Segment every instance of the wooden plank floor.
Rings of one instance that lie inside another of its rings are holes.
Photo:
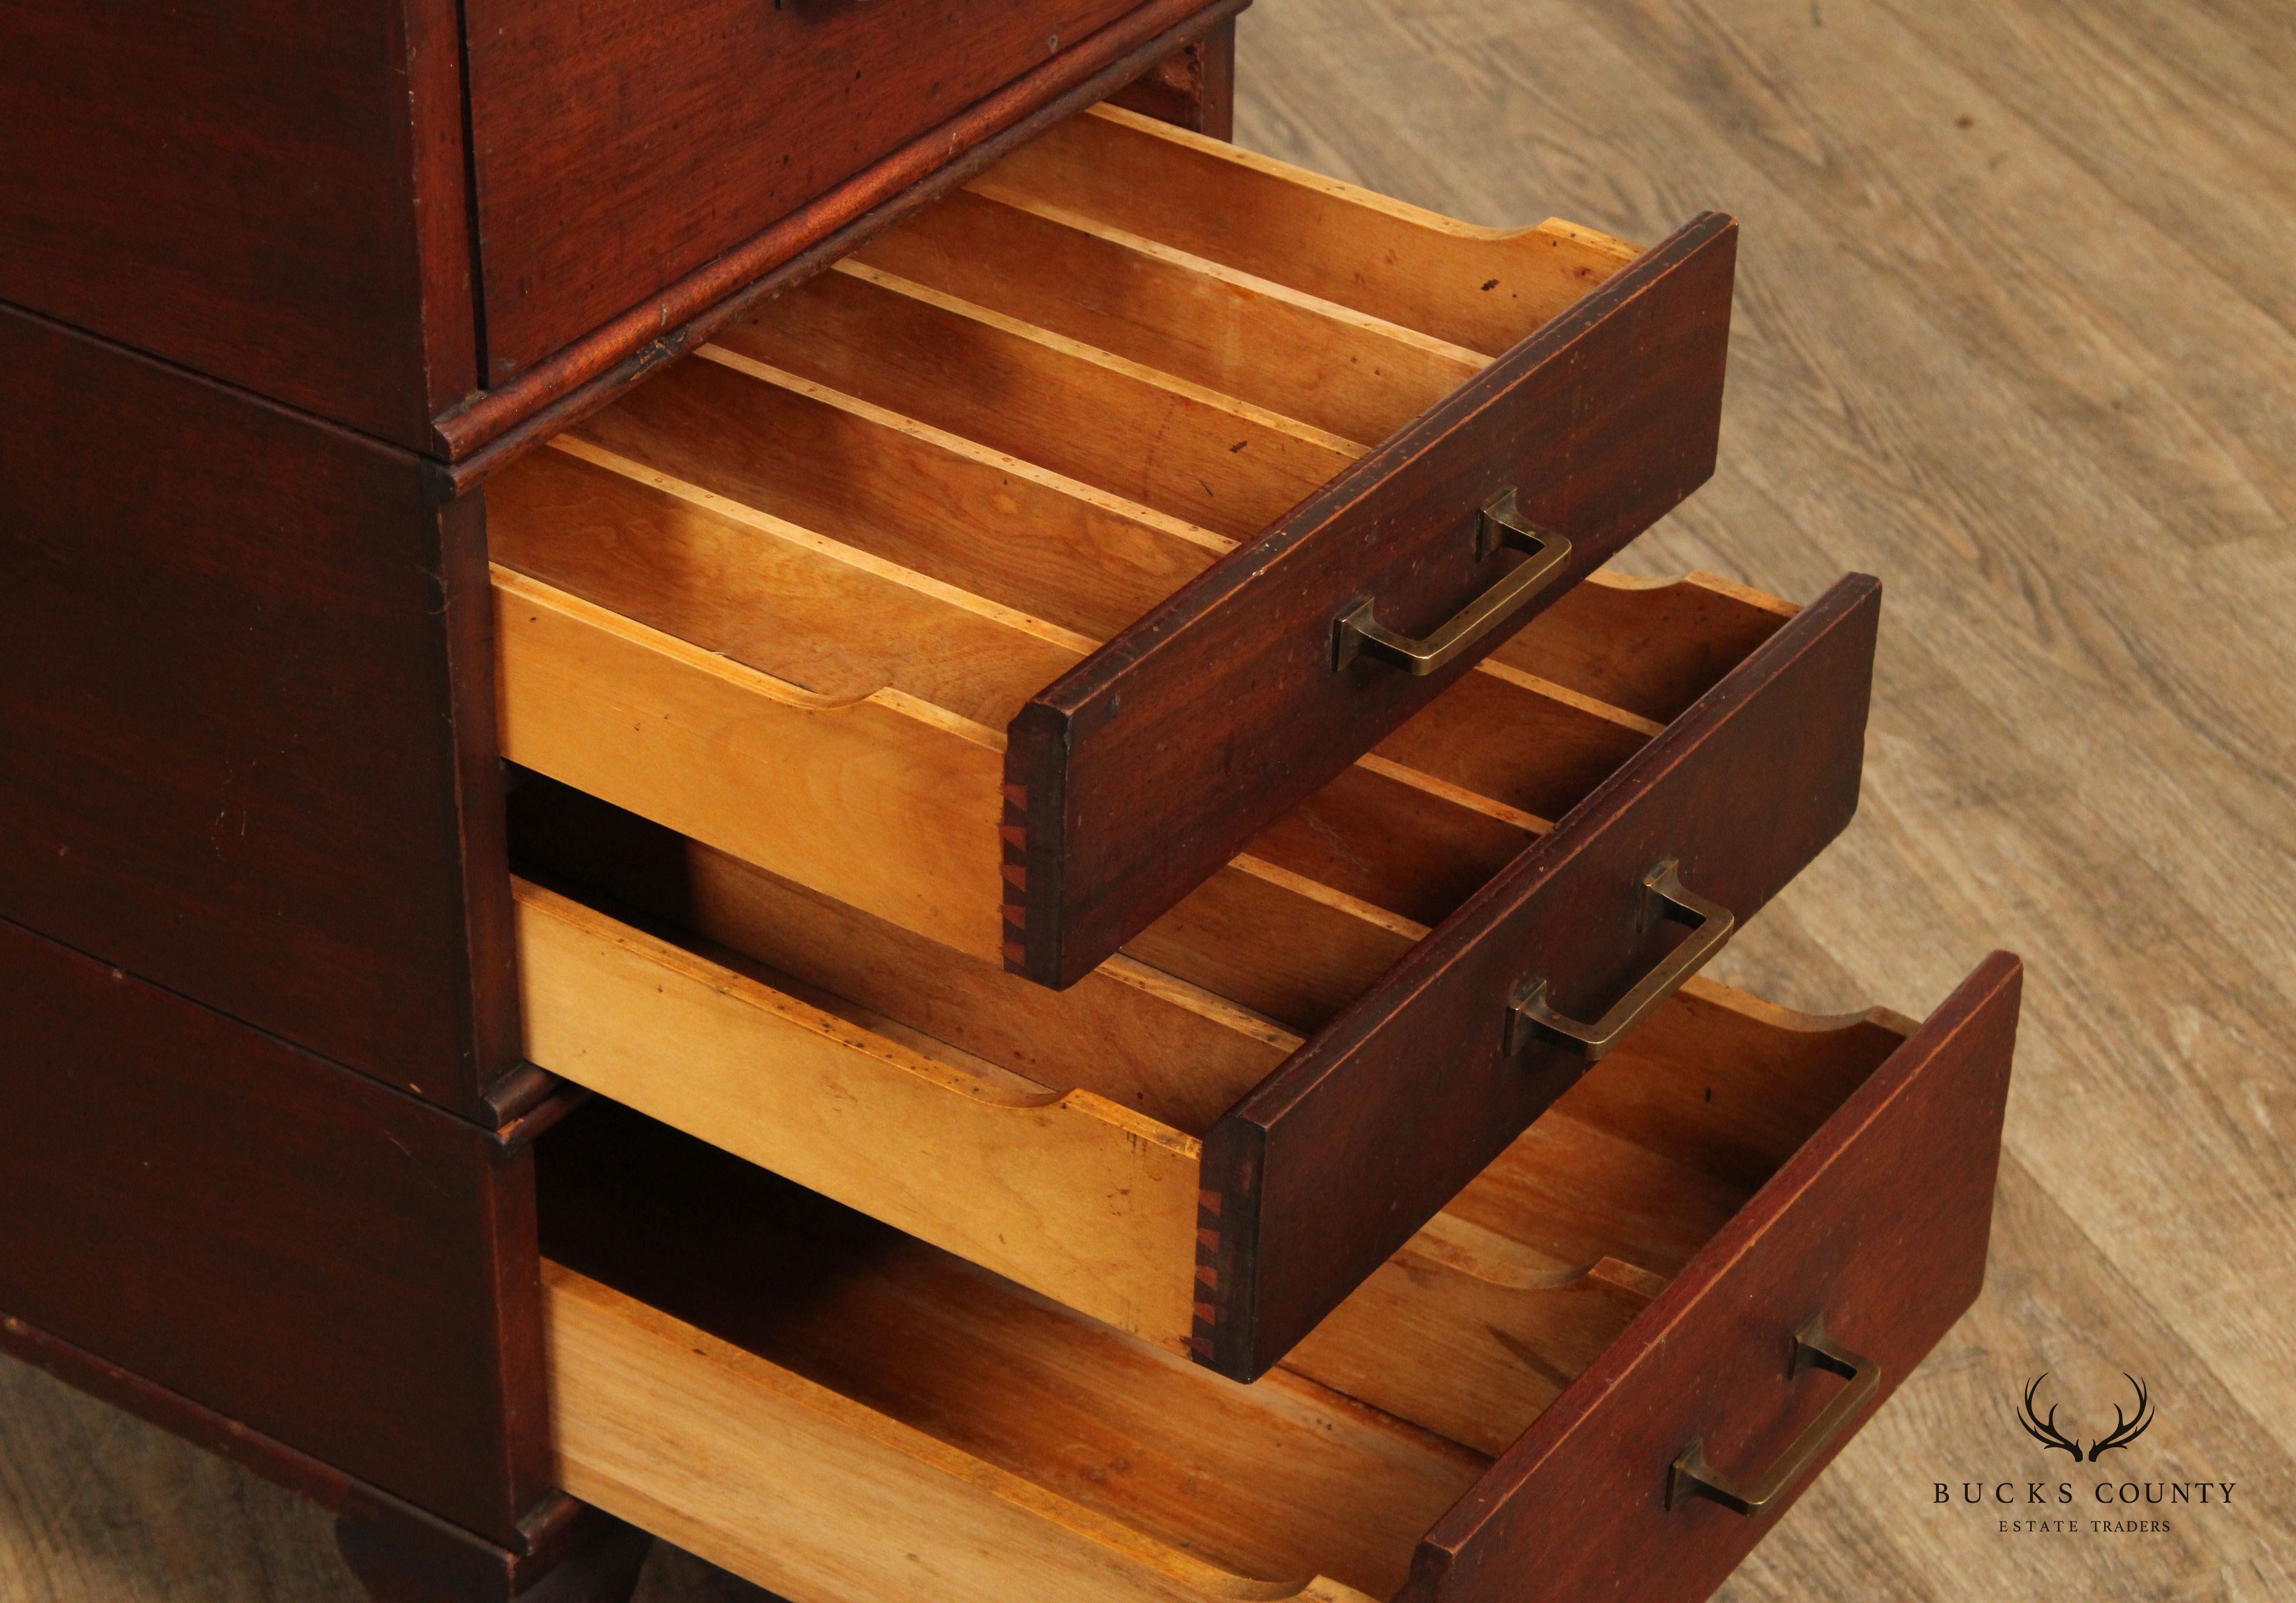
[[[1990,1284],[1982,1303],[1728,1586],[1733,1600],[2296,1598],[2296,7],[2258,0],[1263,0],[1243,26],[1242,142],[1481,221],[1563,217],[1645,241],[1709,204],[1737,212],[1745,226],[1723,466],[1715,482],[1632,552],[1636,571],[1704,567],[1805,598],[1845,568],[1883,574],[1888,597],[1863,810],[1849,834],[1731,949],[1720,973],[1802,1007],[1928,1008],[1992,945],[2021,950],[2030,968]],[[11,1603],[318,1603],[349,1599],[319,1519],[287,1497],[15,1366],[0,1366],[0,1597]],[[1995,1510],[1935,1504],[1935,1484],[2057,1482],[2070,1474],[2084,1500],[2095,1480],[2234,1482],[2231,1507],[2172,1508],[2168,1533],[2006,1535]],[[2045,1369],[2079,1434],[2093,1434],[2134,1373],[2151,1383],[2158,1423],[2128,1451],[2074,1473],[2014,1429],[2019,1388]],[[761,1597],[674,1552],[649,1570],[646,1603]]]

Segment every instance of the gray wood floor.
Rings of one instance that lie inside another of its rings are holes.
[[[1723,466],[1715,482],[1631,554],[1638,571],[1702,567],[1805,598],[1845,568],[1884,575],[1889,596],[1862,812],[1848,835],[1730,949],[1721,975],[1806,1007],[1927,1009],[1991,946],[2017,949],[2031,966],[1990,1280],[1984,1300],[1729,1584],[1729,1599],[2296,1598],[2296,6],[2256,0],[1263,0],[1243,25],[1242,142],[1494,224],[1557,215],[1647,242],[1704,206],[1736,212],[1745,230]],[[281,1493],[18,1367],[0,1365],[0,1598],[11,1603],[317,1603],[349,1599],[320,1519]],[[1934,1486],[2065,1477],[2012,1423],[2021,1383],[2043,1371],[2086,1434],[2141,1375],[2160,1410],[2144,1439],[2074,1480],[2234,1482],[2232,1506],[2168,1508],[2169,1533],[2005,1534],[2001,1510],[1936,1504]],[[761,1597],[675,1552],[649,1571],[646,1603]]]

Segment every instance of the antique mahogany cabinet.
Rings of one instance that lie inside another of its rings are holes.
[[[0,1346],[319,1500],[354,1571],[389,1603],[623,1603],[657,1533],[804,1603],[1039,1599],[1703,1598],[1966,1307],[1981,1282],[2020,971],[1997,954],[1929,1015],[1799,1016],[1694,973],[1847,823],[1856,805],[1881,587],[1857,575],[1798,606],[1704,574],[1647,583],[1595,571],[1711,473],[1726,358],[1736,228],[1708,213],[1645,249],[1568,224],[1472,228],[1229,147],[1234,0],[190,0],[172,6],[0,4]]]

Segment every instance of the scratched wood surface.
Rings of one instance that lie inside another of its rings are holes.
[[[1846,836],[1726,953],[1719,974],[1802,1007],[1928,1008],[1992,944],[2019,949],[2030,965],[1990,1285],[1983,1301],[1728,1585],[1730,1600],[2296,1598],[2296,10],[2264,0],[1259,0],[1241,36],[1241,141],[1475,219],[1531,221],[1551,213],[1643,240],[1703,204],[1735,210],[1745,230],[1721,473],[1631,555],[1640,571],[1701,565],[1805,599],[1848,567],[1884,575],[1887,595],[1863,811]],[[15,1365],[0,1365],[0,1599],[34,1603],[349,1603],[322,1520],[282,1494]],[[2168,1533],[2003,1533],[2004,1509],[1935,1505],[1935,1484],[2054,1484],[2070,1477],[2086,1522],[2095,1482],[2234,1482],[2232,1506],[2166,1508]],[[2076,1471],[2015,1430],[2018,1391],[2043,1370],[2078,1434],[2106,1428],[2130,1372],[2151,1383],[2158,1422],[2133,1447]],[[761,1598],[679,1553],[650,1568],[642,1603]]]

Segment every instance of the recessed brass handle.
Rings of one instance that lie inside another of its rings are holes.
[[[1823,1313],[1814,1316],[1796,1332],[1788,1375],[1797,1377],[1808,1369],[1824,1369],[1850,1381],[1780,1458],[1752,1485],[1742,1487],[1712,1469],[1702,1454],[1702,1438],[1693,1438],[1669,1467],[1665,1506],[1671,1511],[1695,1498],[1707,1498],[1751,1518],[1770,1510],[1783,1493],[1799,1484],[1815,1461],[1863,1410],[1881,1383],[1882,1370],[1878,1362],[1847,1350],[1825,1336]]]
[[[1646,928],[1661,918],[1692,925],[1693,930],[1598,1021],[1588,1024],[1559,1013],[1547,1002],[1548,980],[1538,975],[1523,982],[1511,1002],[1505,1050],[1512,1056],[1534,1041],[1569,1049],[1591,1063],[1601,1059],[1652,1012],[1696,974],[1727,941],[1734,927],[1734,916],[1727,909],[1689,891],[1680,881],[1677,861],[1668,859],[1644,875]]]
[[[1535,530],[1519,516],[1514,489],[1499,493],[1482,509],[1478,524],[1476,554],[1485,557],[1503,547],[1529,553],[1528,558],[1432,634],[1422,639],[1398,634],[1375,621],[1375,598],[1359,597],[1340,614],[1333,626],[1333,663],[1335,670],[1345,670],[1361,655],[1402,667],[1415,677],[1434,673],[1454,662],[1550,584],[1571,555],[1571,541],[1561,535]]]

